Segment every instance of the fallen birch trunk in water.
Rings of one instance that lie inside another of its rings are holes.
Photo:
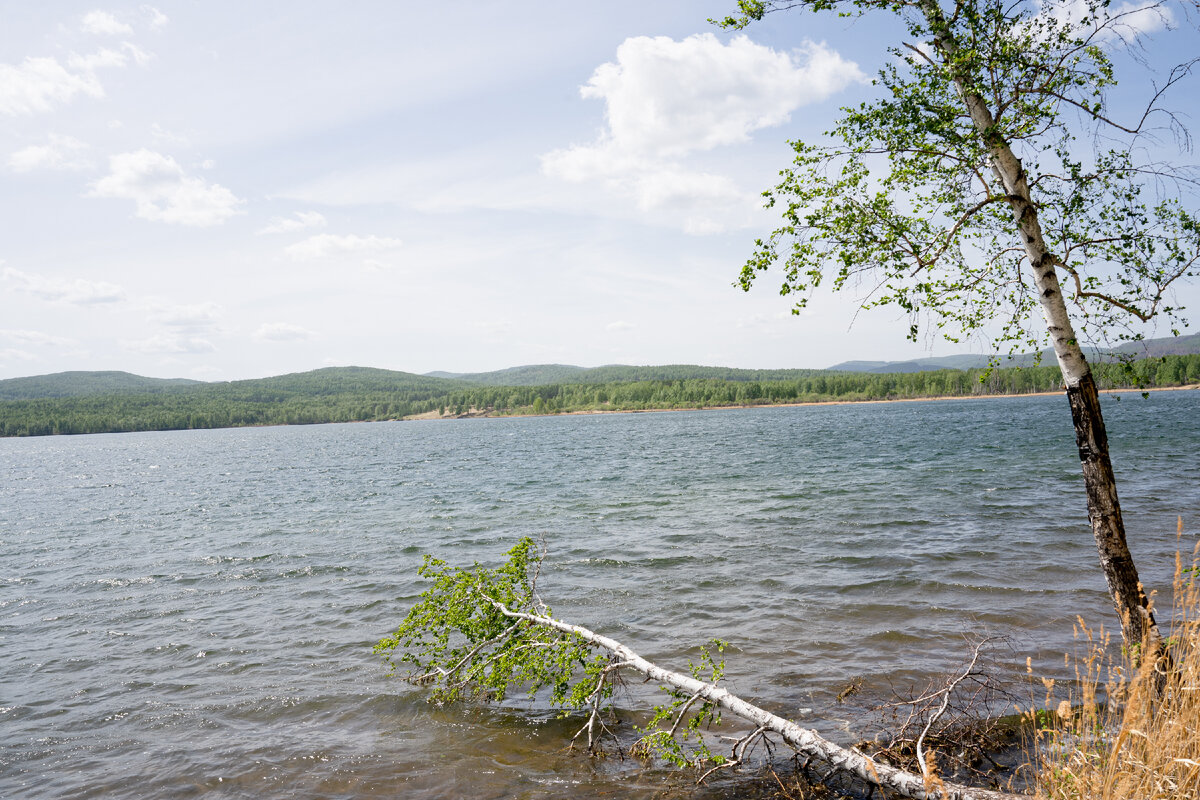
[[[508,610],[502,603],[491,601],[504,616],[576,636],[612,654],[620,665],[645,675],[650,679],[711,703],[758,726],[757,732],[777,734],[799,753],[817,758],[839,771],[849,774],[869,783],[917,800],[1014,800],[1022,795],[973,788],[934,780],[928,782],[922,777],[873,760],[855,750],[842,747],[805,728],[750,703],[720,687],[659,666],[643,658],[624,644],[585,628],[548,617]]]
[[[669,670],[647,660],[622,643],[580,626],[554,619],[534,591],[541,556],[531,539],[524,539],[509,552],[510,561],[499,569],[451,567],[428,556],[419,574],[435,581],[392,636],[381,640],[375,648],[395,668],[407,664],[406,681],[432,686],[431,700],[444,703],[471,696],[500,701],[512,688],[549,689],[551,702],[562,707],[588,709],[588,719],[575,738],[587,734],[589,750],[596,750],[598,733],[606,732],[602,717],[621,670],[630,669],[671,690],[674,703],[658,709],[650,728],[634,748],[681,765],[713,765],[704,776],[717,769],[740,764],[752,744],[772,733],[800,754],[822,761],[837,772],[915,800],[1018,800],[1024,796],[944,782],[929,769],[925,777],[881,763],[750,703],[718,686],[724,663],[714,663],[706,649],[700,669],[692,664],[691,675]],[[722,710],[753,724],[756,730],[736,741],[731,760],[712,753],[706,745],[700,728],[719,719]],[[697,741],[689,754],[681,744],[691,736]],[[698,676],[707,667],[711,680]],[[654,727],[671,720],[669,729]]]

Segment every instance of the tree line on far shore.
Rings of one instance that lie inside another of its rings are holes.
[[[1062,377],[1057,366],[888,373],[816,372],[785,380],[725,380],[707,377],[525,386],[482,386],[415,376],[389,377],[388,373],[350,368],[320,370],[295,376],[217,384],[184,384],[146,392],[18,399],[0,402],[0,436],[26,436],[394,420],[431,413],[441,416],[549,414],[588,411],[626,411],[744,406],[831,401],[859,401],[1025,394],[1060,390]],[[1101,389],[1170,387],[1200,383],[1200,353],[1096,365],[1095,371]]]

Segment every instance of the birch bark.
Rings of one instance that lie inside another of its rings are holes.
[[[939,781],[927,783],[921,776],[872,760],[856,750],[842,747],[805,728],[750,703],[723,688],[659,666],[647,660],[622,643],[582,627],[543,616],[510,610],[502,603],[492,600],[492,604],[505,616],[581,637],[586,641],[611,653],[619,662],[657,682],[706,700],[762,729],[776,734],[800,753],[817,758],[839,771],[852,775],[868,783],[916,800],[1021,800],[1023,796]]]
[[[1088,362],[1076,338],[1056,270],[1057,258],[1047,247],[1022,163],[1000,133],[986,100],[971,88],[964,75],[954,67],[960,60],[959,47],[936,0],[920,0],[919,6],[934,35],[934,44],[944,63],[952,72],[956,87],[974,125],[988,147],[991,168],[1004,187],[1030,265],[1042,312],[1063,377],[1071,411],[1088,501],[1089,520],[1109,591],[1122,623],[1122,634],[1127,646],[1158,641],[1157,627],[1127,544],[1097,389]]]

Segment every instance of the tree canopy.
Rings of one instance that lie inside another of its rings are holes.
[[[896,43],[875,81],[878,96],[844,112],[819,143],[794,142],[795,158],[776,187],[765,193],[769,206],[782,206],[783,225],[757,244],[738,281],[747,291],[762,272],[781,266],[781,294],[797,296],[797,310],[806,304],[811,291],[832,275],[834,289],[865,282],[864,308],[894,305],[907,312],[914,340],[925,316],[949,339],[984,331],[1011,349],[1048,339],[1063,374],[1087,493],[1089,517],[1101,564],[1129,646],[1159,642],[1157,627],[1127,545],[1097,386],[1079,339],[1141,338],[1137,324],[1161,318],[1177,332],[1180,320],[1171,289],[1178,279],[1194,276],[1200,256],[1200,218],[1181,200],[1198,184],[1185,169],[1165,163],[1155,155],[1164,130],[1186,144],[1187,132],[1161,102],[1167,92],[1190,74],[1198,59],[1174,66],[1160,86],[1152,84],[1143,110],[1131,121],[1122,121],[1108,103],[1117,76],[1112,53],[1139,45],[1138,22],[1153,14],[1165,25],[1170,17],[1165,1],[1115,7],[1105,0],[739,0],[740,15],[723,20],[727,27],[742,27],[774,10],[797,8],[847,14],[890,13],[899,17],[909,38]]]
[[[998,322],[998,340],[1012,350],[1044,340],[1048,330],[1035,319],[1044,291],[1029,268],[1030,220],[1040,229],[1039,266],[1054,266],[1062,273],[1075,327],[1081,336],[1103,340],[1138,335],[1130,324],[1158,317],[1177,330],[1181,319],[1170,289],[1176,280],[1194,274],[1200,254],[1200,227],[1196,213],[1181,201],[1195,185],[1194,174],[1156,158],[1165,134],[1187,143],[1187,132],[1162,104],[1169,89],[1189,74],[1196,61],[1180,65],[1147,91],[1149,101],[1133,122],[1118,121],[1110,108],[1109,91],[1117,84],[1112,52],[1139,46],[1131,15],[1168,15],[1163,3],[1114,8],[1101,0],[1025,3],[979,0],[939,3],[928,0],[812,0],[808,2],[740,2],[742,13],[723,22],[738,28],[772,11],[797,7],[856,14],[884,10],[901,16],[911,40],[897,43],[875,81],[879,96],[845,112],[820,142],[793,142],[796,157],[766,201],[782,211],[783,224],[759,242],[737,281],[746,290],[771,267],[781,268],[780,291],[804,308],[813,289],[830,280],[834,288],[863,287],[865,307],[895,305],[909,314],[911,338],[926,319],[952,341]]]

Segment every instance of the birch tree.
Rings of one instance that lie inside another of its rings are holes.
[[[742,765],[755,745],[775,740],[839,773],[893,793],[918,800],[1019,800],[1023,796],[943,781],[917,741],[920,775],[873,760],[855,748],[841,746],[810,730],[739,697],[721,684],[724,662],[716,659],[722,644],[703,649],[703,658],[685,673],[649,661],[623,643],[579,625],[557,619],[535,591],[542,557],[533,540],[524,538],[508,552],[508,559],[501,567],[456,567],[427,555],[419,574],[432,582],[392,635],[382,638],[375,647],[396,674],[408,682],[428,688],[432,702],[445,703],[471,698],[497,702],[517,691],[543,695],[553,706],[582,712],[584,723],[574,738],[595,754],[607,735],[611,701],[624,673],[635,673],[665,689],[672,700],[660,706],[631,749],[634,753],[700,769],[701,782],[716,770]],[[708,728],[720,721],[723,713],[740,719],[749,731],[724,740],[733,742],[729,756],[710,750]]]
[[[764,193],[768,206],[782,210],[782,226],[757,243],[737,282],[746,291],[768,271],[800,310],[822,283],[865,290],[864,308],[894,305],[908,314],[912,339],[925,324],[953,341],[977,331],[992,331],[998,346],[1013,350],[1049,341],[1063,376],[1086,487],[1089,517],[1104,574],[1129,646],[1157,638],[1157,628],[1128,548],[1097,390],[1081,341],[1138,336],[1133,325],[1158,319],[1177,332],[1181,321],[1171,288],[1178,280],[1194,275],[1200,255],[1200,223],[1183,201],[1196,185],[1190,174],[1155,158],[1166,145],[1189,144],[1186,131],[1162,103],[1170,90],[1189,75],[1196,61],[1177,66],[1145,91],[1148,101],[1132,121],[1120,119],[1108,102],[1115,80],[1114,53],[1136,53],[1139,25],[1171,23],[1173,13],[1161,2],[1115,8],[1100,0],[741,0],[740,13],[719,23],[737,29],[780,9],[849,15],[890,14],[900,18],[909,36],[890,49],[892,58],[875,79],[879,97],[849,109],[818,143],[794,142],[795,158],[774,189]]]

